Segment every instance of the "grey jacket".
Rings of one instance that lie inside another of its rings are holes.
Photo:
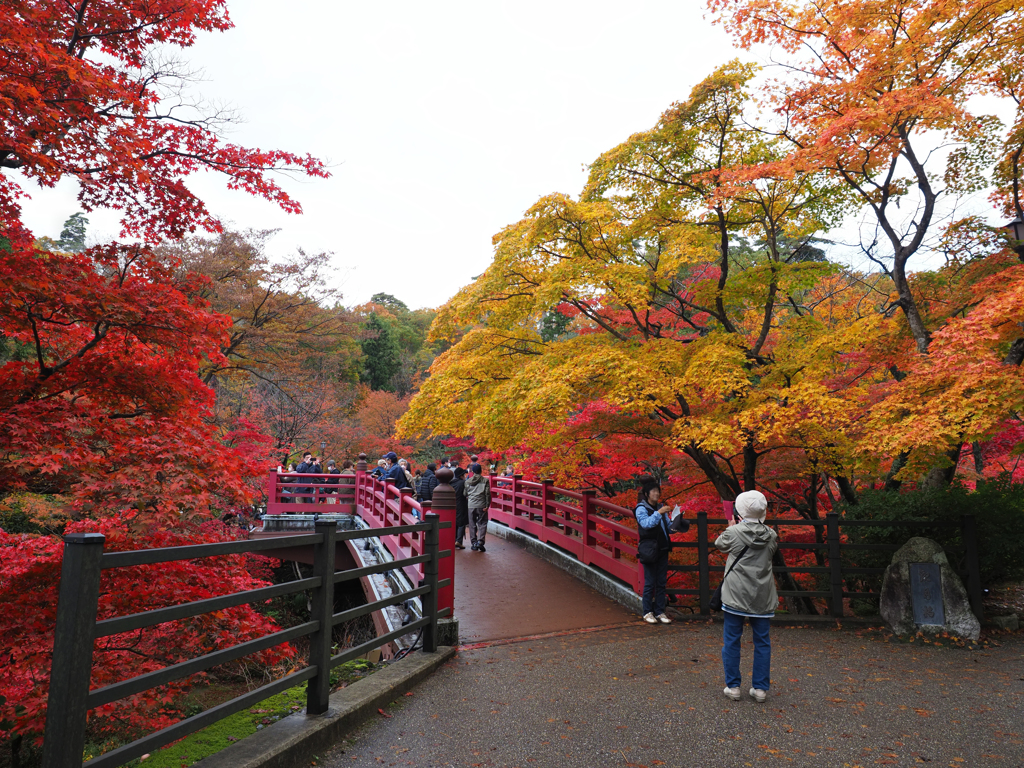
[[[471,509],[487,509],[490,505],[490,487],[488,478],[481,475],[474,475],[471,477],[467,477],[464,487],[464,492],[468,501],[468,507]]]
[[[723,582],[722,600],[725,605],[743,613],[759,615],[772,614],[779,603],[772,568],[772,559],[779,546],[778,535],[773,529],[757,521],[743,520],[742,522],[726,529],[715,541],[716,548],[729,554],[726,565],[727,571],[744,547],[749,545],[749,549]]]

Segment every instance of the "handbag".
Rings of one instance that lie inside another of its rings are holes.
[[[660,556],[660,551],[657,540],[653,539],[641,539],[638,544],[637,553],[637,558],[640,563],[645,564],[653,564],[657,562]]]
[[[661,556],[661,550],[659,546],[659,542],[653,538],[647,538],[638,540],[637,551],[637,560],[642,564],[653,564],[657,563]],[[636,517],[636,510],[634,510],[634,517]]]
[[[743,548],[739,555],[734,561],[724,575],[722,581],[709,598],[709,606],[711,610],[716,611],[722,610],[722,591],[725,580],[740,560],[746,553],[749,548],[749,545]]]

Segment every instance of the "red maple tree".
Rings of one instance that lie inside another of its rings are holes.
[[[205,111],[187,92],[192,75],[173,51],[191,46],[199,34],[231,27],[224,0],[82,0],[73,4],[14,0],[0,4],[0,377],[0,501],[23,497],[38,500],[71,530],[105,532],[110,549],[136,549],[224,539],[225,527],[209,518],[248,506],[268,440],[244,420],[225,425],[212,419],[212,392],[199,378],[200,365],[220,358],[231,319],[213,312],[174,259],[152,252],[150,245],[200,229],[220,231],[220,223],[184,181],[199,169],[224,174],[228,187],[265,198],[291,213],[301,206],[269,175],[275,170],[327,177],[321,161],[289,152],[246,148],[225,141],[221,129],[229,114]],[[62,542],[42,529],[36,534],[0,533],[1,656],[6,671],[0,683],[0,738],[41,736]],[[110,638],[96,646],[93,685],[104,685],[274,629],[274,622],[245,607],[178,625],[164,625],[129,638]],[[204,563],[184,562],[148,571],[104,575],[101,619],[258,586],[241,559],[223,558]],[[134,242],[104,244],[79,254],[45,251],[22,224],[19,202],[26,179],[48,188],[69,177],[77,180],[83,209],[110,208],[122,214],[122,233]],[[179,716],[169,705],[188,682],[96,710],[92,724],[97,732],[156,729]],[[269,665],[292,652],[286,647],[261,659]]]

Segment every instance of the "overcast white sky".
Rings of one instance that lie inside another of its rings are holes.
[[[200,93],[236,107],[246,120],[229,137],[242,145],[313,153],[334,165],[329,181],[286,181],[286,187],[303,203],[304,215],[292,216],[241,192],[229,192],[215,175],[196,176],[188,183],[206,199],[216,214],[240,227],[281,228],[272,248],[283,253],[297,246],[335,252],[336,278],[348,305],[357,305],[382,290],[414,307],[439,306],[488,266],[492,253],[491,236],[517,220],[539,196],[558,191],[577,195],[585,179],[584,165],[637,131],[650,128],[667,105],[681,98],[715,66],[739,55],[722,31],[706,20],[700,0],[634,0],[630,2],[548,0],[358,3],[347,0],[235,0],[228,5],[236,28],[205,37],[185,55],[207,74]],[[24,204],[25,221],[36,235],[58,236],[63,219],[77,210],[73,182],[51,191],[28,187],[33,199]],[[116,215],[91,213],[92,234],[108,240],[119,233]]]

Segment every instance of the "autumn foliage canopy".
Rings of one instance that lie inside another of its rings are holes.
[[[651,471],[669,482],[671,496],[711,511],[743,490],[761,489],[783,509],[813,517],[836,500],[855,505],[861,489],[905,484],[943,487],[958,470],[967,483],[1017,469],[1024,390],[1024,250],[983,217],[1021,216],[1022,84],[1022,8],[1015,2],[712,0],[709,8],[740,44],[780,63],[768,71],[735,60],[711,73],[652,127],[594,159],[587,184],[577,196],[549,194],[497,236],[491,268],[443,307],[432,330],[438,339],[466,335],[439,359],[400,427],[408,432],[465,433],[518,459],[516,465],[570,487],[591,487],[630,506],[636,475]],[[1004,119],[973,110],[997,100]],[[835,234],[857,244],[843,249]]]

